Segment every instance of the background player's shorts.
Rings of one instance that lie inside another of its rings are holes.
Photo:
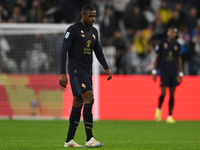
[[[86,74],[79,74],[70,76],[70,82],[72,90],[73,96],[81,96],[81,93],[86,91],[93,90],[92,87],[92,76],[85,73]]]
[[[174,87],[178,85],[179,85],[178,80],[176,75],[163,74],[159,75],[161,76],[160,86],[163,87]]]

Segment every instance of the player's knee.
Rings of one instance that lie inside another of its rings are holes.
[[[94,103],[94,99],[93,94],[92,92],[86,92],[88,93],[84,95],[84,103],[87,104],[93,104]]]
[[[75,108],[82,108],[83,104],[83,102],[78,102],[75,104]]]
[[[82,108],[83,104],[83,99],[80,97],[74,97],[73,102],[73,107],[76,108]]]
[[[163,98],[166,94],[166,92],[164,91],[162,91],[161,96],[163,96]]]
[[[92,93],[90,93],[90,95],[89,93],[85,102],[87,104],[93,104],[94,102],[94,98]]]
[[[88,104],[92,104],[93,106],[94,100],[94,99],[95,98],[91,97],[90,98],[89,97],[85,103]]]
[[[79,101],[81,102],[74,102],[73,105],[74,108],[82,108],[83,104],[83,102]]]

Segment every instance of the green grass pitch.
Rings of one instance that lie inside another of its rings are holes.
[[[182,121],[179,121],[175,124],[167,124],[166,122],[140,121],[95,121],[94,126],[93,133],[95,138],[100,141],[105,145],[99,149],[112,150],[196,150],[200,149],[200,122],[196,121],[190,121],[186,122]],[[29,120],[0,120],[0,150],[54,150],[75,149],[73,148],[64,148],[64,140],[65,142],[68,126],[68,121],[64,120],[43,121]],[[75,137],[75,140],[77,143],[85,145],[85,134],[83,122],[81,121]],[[85,148],[78,148],[81,149],[87,149]]]

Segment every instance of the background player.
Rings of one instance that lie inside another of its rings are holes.
[[[172,113],[174,105],[174,94],[176,86],[182,81],[183,74],[182,69],[181,52],[179,43],[176,41],[178,32],[176,28],[172,27],[168,29],[167,35],[167,39],[161,41],[156,47],[156,53],[157,53],[154,65],[154,70],[153,68],[152,73],[154,81],[156,81],[157,73],[157,72],[156,68],[159,67],[160,69],[161,83],[160,81],[161,90],[161,94],[159,98],[158,109],[157,107],[156,114],[156,120],[159,121],[161,120],[161,108],[165,95],[166,91],[166,87],[169,87],[170,91],[169,110],[169,115],[166,121],[169,123],[175,123],[175,121],[172,117]],[[179,70],[179,75],[178,72],[178,68]]]
[[[112,74],[108,67],[107,63],[103,54],[98,38],[98,33],[96,29],[92,26],[95,20],[96,15],[96,11],[93,7],[89,5],[85,5],[81,10],[81,21],[70,26],[67,30],[64,38],[62,47],[61,52],[61,68],[59,84],[63,87],[66,87],[67,82],[66,71],[66,52],[68,52],[69,61],[68,68],[71,86],[73,94],[73,105],[72,110],[70,115],[69,124],[68,135],[64,147],[84,147],[76,143],[73,139],[80,120],[81,110],[84,102],[83,116],[86,134],[87,136],[86,143],[86,147],[99,147],[104,144],[95,140],[92,133],[93,124],[92,107],[94,102],[92,84],[92,56],[94,51],[98,60],[104,68],[106,73],[108,77],[107,80],[112,79]]]

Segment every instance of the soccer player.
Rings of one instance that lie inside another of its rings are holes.
[[[170,91],[169,110],[169,115],[167,118],[166,122],[169,123],[175,123],[176,121],[172,118],[172,114],[174,105],[174,94],[176,86],[182,81],[183,74],[182,69],[182,67],[181,52],[179,43],[176,40],[178,35],[177,31],[178,32],[176,28],[172,27],[170,27],[167,32],[167,39],[162,40],[156,47],[156,54],[157,52],[156,58],[154,64],[154,68],[152,71],[152,73],[154,81],[156,81],[157,73],[157,67],[161,68],[160,69],[160,73],[161,79],[160,83],[161,89],[161,94],[159,98],[158,108],[156,109],[156,113],[155,118],[156,116],[156,121],[161,121],[161,107],[165,96],[166,90],[168,86]],[[179,69],[179,74],[178,72]]]
[[[65,88],[68,82],[66,75],[66,53],[68,52],[69,63],[68,66],[69,77],[73,95],[73,105],[70,116],[69,121],[69,125],[67,138],[65,142],[64,147],[84,147],[81,145],[77,144],[74,140],[75,133],[77,128],[79,124],[81,113],[82,106],[84,105],[83,112],[83,118],[85,127],[86,137],[87,137],[86,142],[86,147],[99,147],[103,145],[103,144],[94,139],[92,131],[93,123],[92,106],[94,102],[93,94],[92,81],[92,63],[93,59],[92,54],[93,56],[93,50],[98,60],[104,68],[107,75],[107,80],[112,79],[112,74],[108,66],[101,48],[98,38],[98,33],[97,29],[93,27],[93,25],[96,16],[96,12],[95,8],[89,5],[84,5],[81,10],[81,21],[78,22],[70,26],[66,31],[61,50],[61,68],[59,84]]]

